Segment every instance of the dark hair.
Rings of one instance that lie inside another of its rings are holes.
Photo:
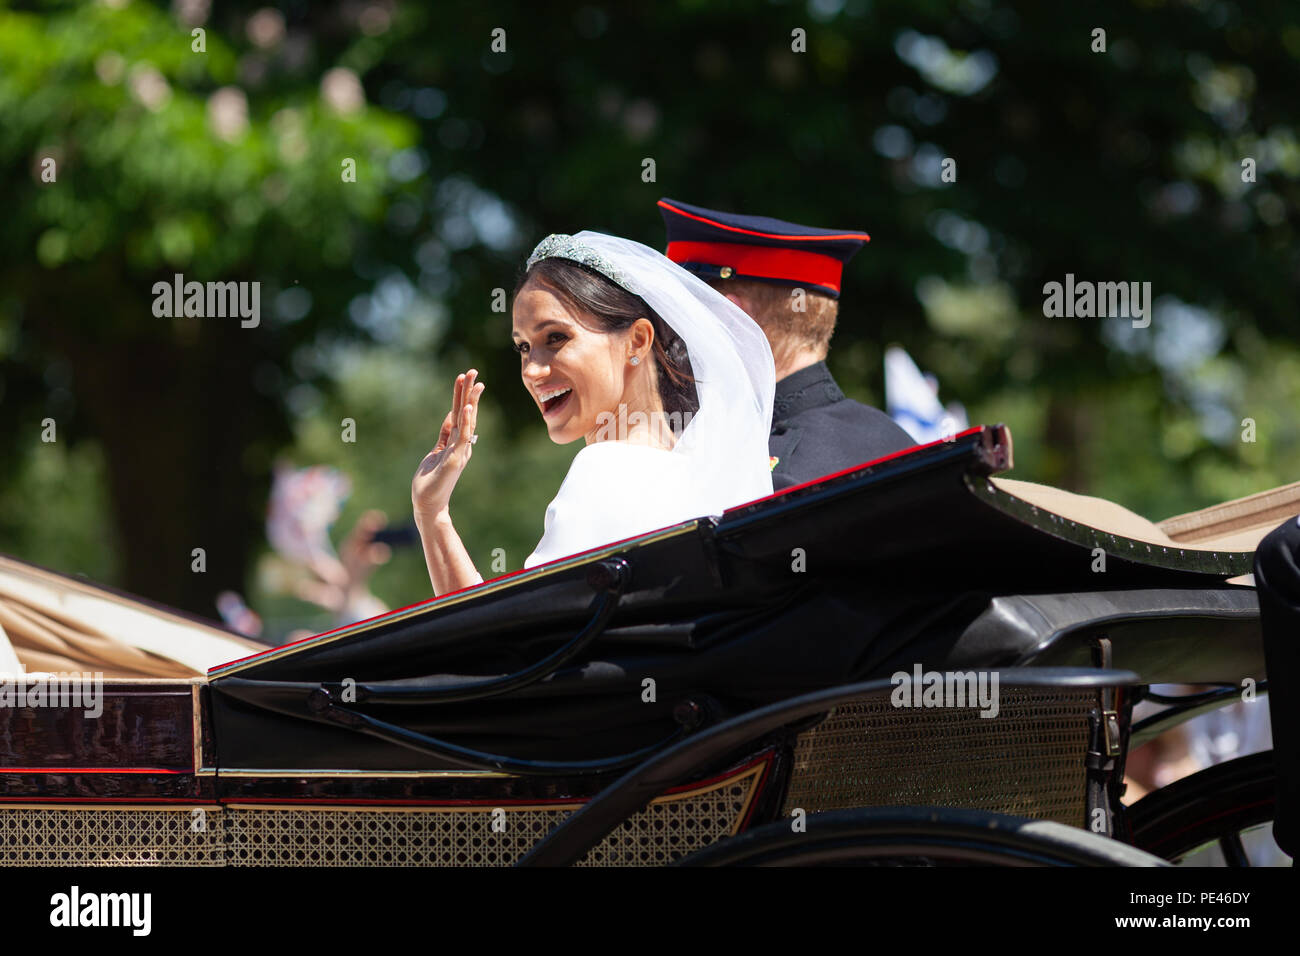
[[[520,278],[515,290],[516,296],[528,281],[535,280],[545,285],[573,308],[596,319],[604,331],[610,332],[626,330],[639,318],[648,318],[654,329],[653,353],[657,368],[658,390],[666,413],[676,413],[671,421],[687,421],[700,407],[690,360],[684,341],[642,298],[624,289],[598,272],[573,261],[555,257],[540,260]]]

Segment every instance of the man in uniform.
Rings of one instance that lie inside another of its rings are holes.
[[[1268,700],[1277,788],[1273,835],[1278,846],[1294,858],[1300,817],[1300,697],[1294,684],[1300,669],[1300,517],[1291,517],[1264,538],[1256,549],[1254,567],[1255,583],[1259,599],[1265,662],[1270,687]]]
[[[707,281],[753,318],[767,334],[777,370],[773,422],[769,444],[774,488],[779,491],[912,446],[916,443],[882,411],[846,398],[832,377],[825,361],[837,315],[843,265],[870,237],[859,231],[820,229],[763,217],[734,215],[697,207],[663,198],[658,203],[667,231],[667,257]]]

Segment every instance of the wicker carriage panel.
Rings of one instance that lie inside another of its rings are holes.
[[[198,815],[193,808],[33,806],[0,806],[0,865],[147,866],[498,866],[511,864],[580,805],[567,804],[546,806],[377,808],[239,805],[206,808]],[[659,798],[624,823],[586,856],[581,865],[664,865],[737,831],[758,789],[765,765],[758,763],[714,782]]]
[[[229,809],[229,863],[235,866],[508,866],[570,812],[566,809],[504,808],[495,833],[492,809],[349,809],[240,807]]]
[[[736,833],[757,791],[764,767],[759,766],[709,787],[658,799],[641,812],[628,819],[588,853],[579,866],[648,866],[667,865],[722,838]]]
[[[221,808],[213,807],[128,807],[0,806],[0,866],[220,866],[226,861]]]
[[[974,708],[894,708],[888,696],[867,698],[837,708],[822,723],[798,736],[791,781],[783,811],[787,817],[798,807],[809,813],[856,807],[903,805],[930,805],[988,810],[1082,826],[1085,819],[1085,755],[1088,737],[1087,713],[1095,704],[1095,692],[1003,688],[998,716],[982,719]]]
[[[475,807],[368,810],[344,809],[236,807],[227,809],[229,863],[238,866],[497,866],[510,865],[577,808],[577,804],[554,807]],[[660,798],[625,822],[589,853],[579,865],[664,865],[736,831],[755,792],[762,768],[757,767],[708,786]]]

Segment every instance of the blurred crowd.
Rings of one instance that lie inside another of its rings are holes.
[[[390,560],[391,546],[377,537],[388,527],[387,515],[375,509],[363,512],[335,550],[329,532],[338,519],[351,490],[350,479],[336,468],[320,465],[298,468],[282,463],[276,466],[267,512],[266,535],[273,552],[265,567],[272,591],[293,596],[330,612],[335,627],[374,617],[390,609],[371,591],[369,582],[375,569]],[[224,591],[216,597],[217,609],[227,626],[247,636],[278,644],[281,638],[263,633],[263,621],[238,592]],[[312,634],[303,630],[291,632],[284,640],[292,641]]]

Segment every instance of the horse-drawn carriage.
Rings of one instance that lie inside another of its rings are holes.
[[[0,707],[0,861],[12,865],[392,865],[944,862],[1160,865],[1213,841],[1240,862],[1240,833],[1272,819],[1274,767],[1268,754],[1213,768],[1125,807],[1122,785],[1127,752],[1191,716],[1266,686],[1256,595],[1247,582],[1254,542],[1295,505],[1293,488],[1156,526],[1105,502],[993,477],[1011,466],[1010,436],[1003,427],[982,427],[728,511],[600,548],[279,648],[259,649],[211,626],[9,559],[0,564],[0,619],[27,670],[104,671],[102,714],[34,705]],[[239,658],[200,673],[190,657],[236,647]],[[1215,685],[1181,700],[1150,693],[1155,684]],[[1133,706],[1146,697],[1165,709],[1134,723]]]

